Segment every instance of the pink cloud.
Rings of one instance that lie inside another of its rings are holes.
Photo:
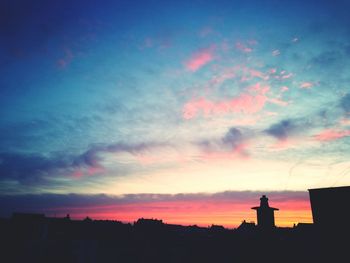
[[[236,97],[229,100],[224,100],[216,102],[211,101],[204,98],[201,98],[190,101],[184,105],[183,112],[183,119],[191,119],[195,117],[200,114],[207,116],[214,114],[236,113],[240,113],[251,114],[258,112],[263,108],[268,100],[266,94],[269,90],[269,86],[262,86],[259,82],[255,85],[247,88],[247,92],[243,93]]]
[[[84,174],[83,173],[81,170],[77,170],[72,173],[72,177],[76,178],[77,179],[83,177]]]
[[[260,71],[252,69],[250,69],[249,72],[252,77],[255,77],[260,78],[266,80],[270,79],[268,78],[270,77],[266,75]]]
[[[294,75],[291,73],[284,75],[281,76],[282,79],[288,79],[292,77]]]
[[[237,42],[235,46],[237,50],[238,50],[244,53],[249,53],[253,51],[253,49],[245,45],[240,42]]]
[[[300,88],[307,89],[311,88],[311,86],[312,88],[314,84],[310,82],[304,82],[300,84]]]
[[[281,87],[280,91],[281,89],[281,92],[285,92],[289,90],[290,89],[286,86],[282,86],[284,87]]]
[[[236,68],[230,68],[226,70],[221,74],[213,77],[210,82],[211,85],[219,85],[226,81],[226,80],[231,79],[236,77]]]
[[[350,136],[350,130],[344,131],[339,131],[335,130],[327,129],[316,135],[313,137],[318,141],[331,141],[343,138],[344,137]]]
[[[79,179],[85,176],[91,176],[105,172],[105,168],[104,168],[101,166],[92,166],[85,169],[79,169],[75,170],[72,174],[72,177],[76,179]]]
[[[269,71],[270,74],[275,74],[277,71],[277,69],[275,68],[271,68]]]
[[[262,72],[261,71],[250,68],[244,66],[240,69],[242,72],[241,82],[245,82],[250,80],[254,78],[259,78],[264,80],[268,80],[270,76],[269,75]]]
[[[270,87],[268,86],[262,86],[259,82],[247,88],[247,90],[251,92],[256,92],[254,93],[265,95],[270,89]]]
[[[193,54],[189,60],[185,62],[186,69],[189,71],[195,72],[196,71],[213,60],[214,58],[214,48],[206,48],[208,49],[203,49]]]
[[[87,171],[88,175],[94,175],[99,174],[105,172],[105,169],[101,166],[91,166],[93,167],[89,167]]]

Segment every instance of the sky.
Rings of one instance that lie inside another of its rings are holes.
[[[169,223],[207,226],[213,223],[235,228],[243,220],[256,221],[252,207],[258,205],[260,196],[266,193],[272,206],[281,209],[275,213],[277,226],[291,226],[297,222],[313,222],[307,189],[350,185],[350,34],[349,1],[279,1],[275,0],[223,1],[105,1],[87,0],[83,1],[5,0],[0,2],[0,192],[1,216],[10,216],[14,211],[41,212],[51,216],[62,216],[68,213],[74,218],[112,219],[130,223],[141,217],[162,219]]]

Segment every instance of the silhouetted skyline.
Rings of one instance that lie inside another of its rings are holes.
[[[313,222],[307,189],[350,185],[350,93],[349,89],[350,69],[350,1],[302,0],[214,0],[151,0],[147,1],[105,0],[6,0],[0,2],[0,217],[9,217],[16,211],[43,213],[51,217],[70,215],[72,219],[115,219],[130,223],[142,217],[155,218],[174,224],[206,226],[212,224],[233,228],[239,226],[242,220],[255,221],[255,211],[250,209],[263,194],[270,198],[270,205],[280,209],[275,215],[275,225],[284,227]]]
[[[104,220],[93,220],[88,217],[79,221],[70,219],[70,215],[60,218],[50,218],[42,214],[14,213],[11,219],[0,219],[0,243],[3,251],[0,257],[7,262],[108,262],[112,261],[125,262],[230,262],[234,261],[255,262],[280,262],[281,258],[286,262],[323,262],[324,260],[333,262],[346,261],[348,257],[348,244],[342,241],[350,236],[350,227],[349,222],[342,223],[334,219],[331,224],[320,223],[322,218],[332,218],[334,212],[331,206],[315,201],[326,198],[340,201],[344,198],[349,201],[350,187],[315,189],[310,189],[310,195],[316,224],[308,224],[302,223],[290,228],[281,228],[273,226],[273,213],[276,209],[269,206],[267,197],[262,195],[260,207],[252,207],[258,210],[258,225],[244,220],[237,229],[230,230],[218,225],[204,227],[167,224],[160,219],[154,219],[140,218],[132,224],[126,224],[118,221]],[[349,212],[348,206],[345,211]]]

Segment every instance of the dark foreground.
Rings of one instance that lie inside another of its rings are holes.
[[[91,220],[75,221],[68,218],[48,218],[38,215],[26,216],[22,215],[8,219],[1,219],[0,223],[1,257],[0,262],[126,262],[268,262],[349,262],[349,231],[339,226],[334,226],[334,229],[321,229],[311,225],[303,225],[293,228],[277,228],[270,231],[263,231],[250,224],[245,225],[235,230],[230,230],[217,226],[202,228],[195,226],[188,227],[164,224],[157,220],[140,220],[134,224],[125,224],[115,221],[95,221]]]

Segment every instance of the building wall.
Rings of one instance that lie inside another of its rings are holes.
[[[350,219],[350,187],[334,187],[336,188],[331,188],[309,189],[310,200],[312,209],[313,220],[316,225],[323,226],[330,226],[335,227],[343,222],[349,225]]]

